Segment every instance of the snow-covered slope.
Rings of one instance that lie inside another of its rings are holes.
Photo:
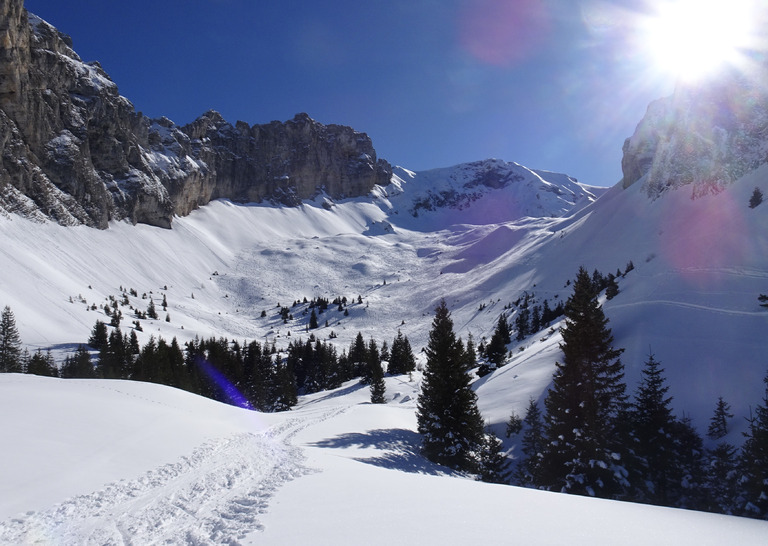
[[[153,335],[182,342],[197,336],[276,342],[280,346],[307,334],[308,317],[299,315],[284,325],[277,308],[302,298],[347,296],[349,317],[330,307],[314,335],[346,349],[357,333],[390,343],[401,328],[417,352],[425,345],[436,303],[445,297],[460,336],[490,337],[499,314],[525,292],[552,303],[570,296],[569,281],[581,265],[609,274],[633,262],[635,268],[619,280],[620,294],[604,305],[618,347],[623,347],[629,389],[634,390],[643,362],[651,350],[666,370],[675,412],[688,414],[703,433],[719,395],[729,402],[735,415],[728,440],[738,444],[750,406],[760,403],[765,366],[767,313],[756,297],[768,290],[768,204],[748,208],[749,195],[756,186],[768,195],[765,167],[751,173],[719,192],[694,198],[686,187],[671,189],[652,201],[639,184],[598,193],[563,176],[492,161],[423,173],[398,172],[390,186],[376,189],[370,198],[334,202],[321,198],[295,208],[235,204],[220,199],[175,222],[172,231],[114,222],[107,231],[32,222],[13,215],[0,218],[1,304],[12,307],[24,343],[31,349],[51,347],[59,360],[86,340],[96,320],[108,320],[100,306],[132,288],[129,305],[140,310],[167,297],[169,321],[142,319],[141,342]],[[364,404],[369,392],[351,384],[336,392],[313,395],[286,416],[246,413],[155,386],[115,382],[57,381],[3,375],[1,400],[18,419],[2,421],[4,445],[0,486],[6,491],[27,490],[19,495],[0,494],[7,542],[77,522],[64,542],[74,542],[98,527],[159,541],[183,531],[190,542],[211,535],[221,542],[262,528],[260,543],[358,543],[363,529],[375,529],[375,540],[441,541],[480,536],[497,543],[513,535],[525,542],[645,543],[650,542],[757,542],[766,527],[736,519],[542,494],[442,477],[418,456],[413,409],[419,383],[388,377],[388,404],[382,408]],[[557,324],[511,346],[508,365],[475,382],[482,414],[500,433],[512,410],[522,415],[530,398],[543,398],[560,354]],[[430,190],[468,197],[420,208]],[[487,170],[506,173],[499,183],[472,183]],[[340,530],[331,515],[346,512],[356,524]],[[72,467],[89,456],[98,462],[87,472]],[[508,182],[521,170],[526,191]],[[124,305],[124,331],[135,319]],[[306,524],[295,526],[295,513],[306,514]],[[31,468],[47,468],[39,481]],[[526,515],[510,519],[512,506]],[[241,453],[259,453],[255,462]],[[387,505],[386,518],[375,509]],[[96,534],[95,543],[112,540]]]
[[[64,380],[6,374],[0,375],[0,413],[15,417],[0,421],[4,449],[0,451],[0,544],[373,544],[607,544],[762,544],[768,531],[767,522],[710,514],[601,500],[482,483],[447,474],[417,456],[414,408],[418,382],[408,383],[405,377],[388,378],[389,402],[385,405],[370,405],[367,390],[350,383],[336,391],[307,397],[292,412],[266,415],[226,406],[173,389],[151,384],[101,380]]]
[[[108,319],[98,307],[129,288],[138,292],[129,305],[143,311],[152,297],[156,303],[167,297],[169,320],[142,320],[141,342],[153,335],[183,340],[214,335],[240,340],[274,341],[283,346],[305,333],[308,317],[300,315],[284,325],[277,308],[305,297],[364,299],[350,306],[348,318],[332,308],[323,317],[315,335],[346,348],[358,332],[390,343],[400,328],[417,351],[425,344],[435,304],[445,297],[460,335],[490,336],[499,314],[526,291],[553,304],[570,296],[567,284],[581,265],[610,274],[632,261],[636,268],[619,281],[621,294],[604,305],[618,347],[627,348],[623,358],[631,390],[650,350],[667,370],[676,411],[689,413],[700,428],[705,427],[718,395],[733,405],[735,443],[750,407],[759,401],[765,366],[767,312],[757,304],[757,295],[768,290],[768,204],[751,209],[746,204],[755,185],[768,194],[764,169],[757,170],[720,193],[695,198],[683,186],[651,201],[638,185],[623,189],[615,186],[593,203],[594,194],[563,175],[530,171],[517,165],[491,161],[423,173],[400,172],[388,188],[378,188],[371,198],[331,203],[323,198],[296,208],[239,205],[219,200],[175,222],[173,231],[116,222],[106,231],[31,222],[15,216],[1,218],[3,278],[0,282],[0,304],[13,308],[22,339],[31,349],[53,347],[59,359],[86,340],[95,321]],[[486,404],[481,393],[481,405],[492,423],[502,423],[513,409],[521,411],[530,396],[539,397],[546,389],[559,351],[553,334],[545,331],[513,347],[512,363],[482,383],[505,383],[506,400]],[[447,203],[412,213],[427,193],[476,187],[477,195],[453,208]],[[476,183],[487,172],[495,172],[498,183]],[[130,328],[134,318],[125,306],[123,328]],[[528,367],[535,380],[520,372]],[[540,216],[521,216],[520,209]]]

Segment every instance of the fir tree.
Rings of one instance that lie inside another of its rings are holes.
[[[483,422],[477,407],[477,397],[470,384],[471,379],[463,364],[463,350],[453,330],[453,323],[448,309],[443,299],[436,309],[426,351],[427,361],[422,383],[422,389],[417,402],[417,416],[418,430],[422,437],[422,451],[429,460],[456,469],[471,471],[476,468],[476,455],[483,442]]]
[[[742,446],[739,458],[739,481],[742,491],[742,496],[738,510],[739,514],[768,520],[768,374],[764,377],[765,388],[762,403],[755,408],[754,415],[750,417],[748,429],[745,433],[745,441]]]
[[[348,354],[348,361],[352,368],[355,377],[361,377],[365,372],[365,368],[367,365],[368,356],[367,355],[367,349],[361,332],[359,332],[351,345]]]
[[[619,288],[616,279],[615,275],[609,273],[607,278],[606,295],[607,300],[613,299],[619,292]]]
[[[634,445],[640,468],[632,469],[638,472],[639,476],[632,479],[638,489],[639,500],[662,505],[670,505],[677,480],[677,451],[675,435],[678,429],[671,408],[672,397],[667,397],[668,388],[662,375],[664,371],[651,353],[642,371],[642,378],[636,394],[631,414],[632,427],[634,432]]]
[[[621,496],[627,484],[622,464],[622,443],[617,434],[620,417],[626,409],[626,387],[623,381],[623,366],[618,358],[624,349],[613,349],[613,337],[607,325],[608,321],[599,305],[590,276],[582,266],[573,285],[573,293],[567,302],[565,326],[561,328],[563,363],[557,363],[552,386],[545,399],[547,444],[542,457],[542,485],[551,490],[611,498]]]
[[[411,346],[407,337],[402,334],[401,330],[398,329],[397,335],[393,341],[390,351],[390,356],[388,368],[388,372],[393,375],[405,374],[415,370],[415,358]]]
[[[479,466],[478,479],[486,483],[509,484],[510,473],[509,468],[510,462],[503,451],[503,442],[488,428],[484,436],[479,455]]]
[[[508,324],[503,312],[498,319],[496,327],[489,343],[486,348],[486,358],[491,366],[488,372],[496,368],[503,366],[507,353],[507,344],[511,342]],[[486,370],[483,369],[480,376],[485,375]]]
[[[759,188],[755,187],[749,201],[750,208],[755,208],[760,205],[763,201],[763,194]]]
[[[371,362],[370,402],[374,404],[384,404],[386,401],[385,395],[386,387],[383,371],[381,363]]]
[[[91,378],[95,376],[90,354],[84,345],[79,345],[74,355],[66,358],[60,372],[61,378]]]
[[[704,510],[731,515],[734,514],[738,490],[738,475],[736,461],[736,448],[727,442],[721,442],[712,450],[708,451],[706,459],[705,477],[703,485],[706,495]]]
[[[0,317],[0,372],[19,373],[23,372],[21,341],[20,335],[17,328],[14,314],[9,306],[5,306]]]
[[[91,332],[88,344],[92,348],[100,351],[106,347],[108,343],[108,330],[106,324],[99,320],[97,320]]]
[[[317,329],[318,327],[318,320],[317,315],[314,308],[313,308],[311,312],[310,318],[309,321],[309,329]]]
[[[517,465],[514,475],[515,483],[525,487],[536,487],[542,484],[543,480],[541,474],[541,459],[545,447],[544,424],[542,417],[542,413],[535,400],[531,398],[523,422],[523,436],[521,443],[523,456]]]
[[[158,319],[158,315],[152,298],[150,296],[150,299],[147,310],[146,315],[151,319]]]
[[[725,436],[728,432],[728,420],[734,416],[730,412],[730,405],[720,396],[716,405],[714,413],[711,419],[707,434],[708,438],[714,440],[718,440]]]
[[[27,368],[26,373],[42,376],[53,377],[58,377],[59,373],[49,348],[44,355],[42,350],[38,349],[30,359]]]

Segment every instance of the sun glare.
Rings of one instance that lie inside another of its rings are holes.
[[[753,22],[750,0],[677,0],[659,4],[654,14],[646,19],[645,38],[656,69],[673,75],[685,81],[695,81],[725,65],[738,63],[740,55],[748,44]]]

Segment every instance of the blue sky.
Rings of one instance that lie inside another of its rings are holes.
[[[568,173],[586,183],[611,186],[621,178],[621,149],[624,139],[631,135],[650,101],[673,92],[674,80],[654,74],[633,33],[632,20],[642,7],[642,1],[610,2],[566,0],[357,0],[353,1],[167,0],[116,2],[100,0],[28,0],[25,7],[72,37],[75,49],[85,61],[98,60],[137,109],[152,117],[166,116],[179,124],[187,124],[209,109],[219,110],[227,120],[257,123],[290,119],[300,111],[323,123],[348,125],[369,134],[380,158],[417,171],[494,157],[536,168]]]

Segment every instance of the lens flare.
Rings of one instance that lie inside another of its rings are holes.
[[[240,391],[237,387],[233,384],[212,364],[202,357],[198,357],[195,361],[198,367],[205,375],[215,385],[222,397],[223,401],[231,405],[247,409],[254,409],[248,399]]]
[[[522,62],[529,58],[546,38],[550,25],[549,17],[546,8],[541,0],[468,0],[459,17],[459,38],[461,45],[477,60],[488,65],[509,66]]]

